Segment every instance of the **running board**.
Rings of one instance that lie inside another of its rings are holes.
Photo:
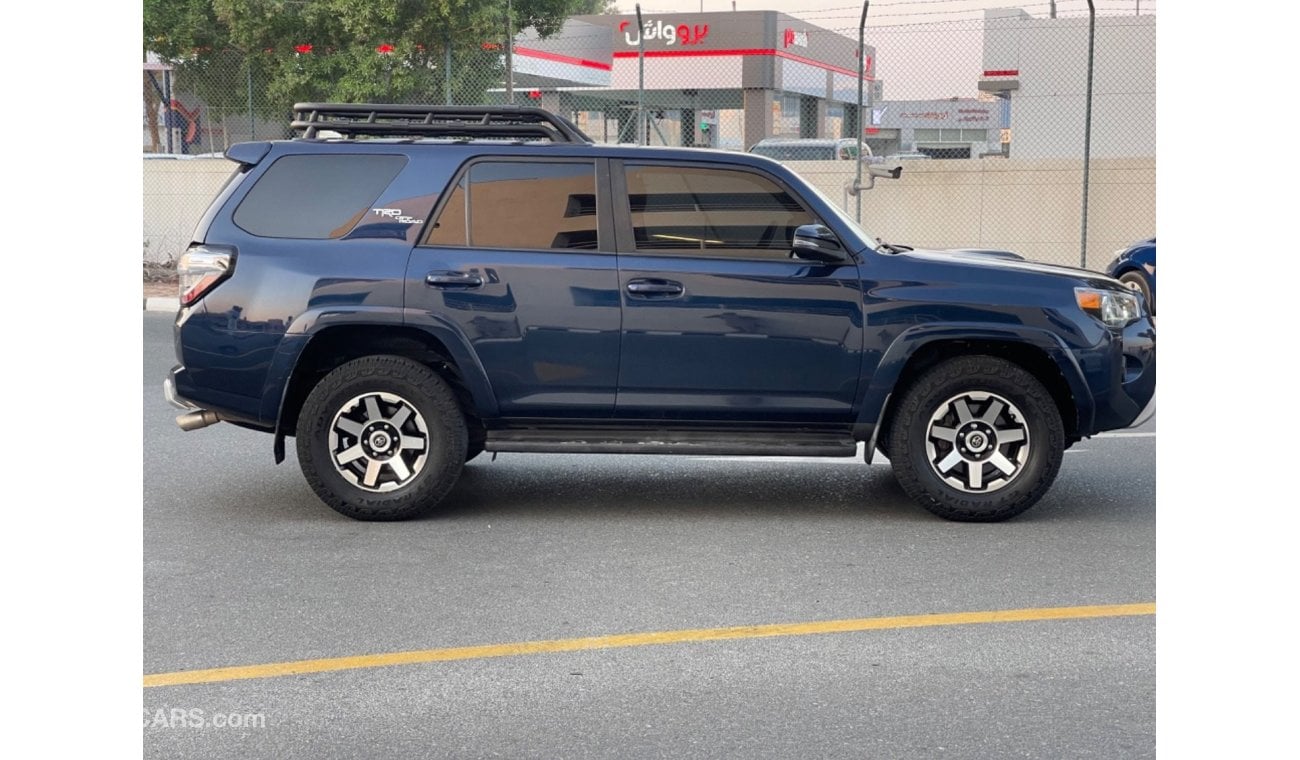
[[[820,457],[854,457],[858,446],[848,432],[816,432],[781,430],[718,430],[696,431],[569,429],[516,429],[487,431],[485,450],[492,452],[543,453],[700,455],[789,456]]]

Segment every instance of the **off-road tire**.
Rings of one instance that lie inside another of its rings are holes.
[[[429,367],[407,358],[393,355],[376,355],[353,360],[333,370],[314,387],[304,403],[299,418],[296,440],[297,453],[302,471],[315,494],[330,507],[351,518],[366,521],[395,521],[419,516],[432,510],[454,486],[466,459],[467,433],[464,414],[447,382]],[[349,482],[336,466],[329,435],[337,415],[355,398],[374,393],[393,394],[409,404],[427,429],[426,455],[421,468],[395,490],[379,493]]]
[[[1022,367],[997,357],[979,355],[948,360],[926,371],[906,389],[895,412],[888,438],[893,472],[904,491],[927,510],[946,519],[965,522],[995,522],[1013,517],[1032,507],[1050,487],[1059,471],[1065,446],[1064,429],[1059,410],[1045,386]],[[1001,488],[984,493],[972,493],[950,485],[939,474],[926,445],[932,418],[948,401],[965,393],[994,394],[1010,402],[1020,411],[1029,442],[1018,470]]]

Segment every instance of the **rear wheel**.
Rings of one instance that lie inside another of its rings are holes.
[[[1064,453],[1064,432],[1060,414],[1050,394],[1036,378],[1018,365],[992,356],[973,356],[946,361],[923,374],[907,389],[895,414],[889,437],[893,470],[904,491],[929,511],[950,520],[987,522],[1008,519],[1033,506],[1053,483]]]
[[[360,358],[336,368],[318,383],[303,404],[296,439],[299,462],[310,486],[326,504],[343,514],[358,520],[383,521],[406,519],[429,511],[446,495],[458,477],[466,456],[467,436],[464,416],[449,385],[430,368],[404,357],[383,355]]]

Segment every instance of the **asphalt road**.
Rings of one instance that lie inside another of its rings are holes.
[[[223,425],[183,434],[161,395],[161,379],[173,362],[169,316],[145,314],[144,673],[612,634],[934,613],[1155,602],[1155,436],[1104,437],[1082,442],[1068,453],[1057,484],[1035,508],[1007,524],[971,525],[941,522],[907,500],[885,465],[866,466],[861,460],[771,461],[717,458],[505,454],[469,465],[439,515],[403,524],[351,522],[317,502],[290,456],[280,467],[271,462],[271,436]],[[1145,616],[917,628],[663,645],[394,666],[144,689],[146,757],[891,757],[1152,757],[1155,752],[1155,617]],[[214,727],[214,717],[253,714],[255,728]]]

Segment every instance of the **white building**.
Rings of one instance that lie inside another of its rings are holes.
[[[1083,155],[1088,51],[1088,17],[1034,18],[1019,9],[986,10],[981,89],[1009,100],[1010,156],[1017,158],[1079,158]],[[1097,16],[1095,29],[1091,153],[1092,158],[1155,157],[1156,147],[1156,17],[1148,16]]]

